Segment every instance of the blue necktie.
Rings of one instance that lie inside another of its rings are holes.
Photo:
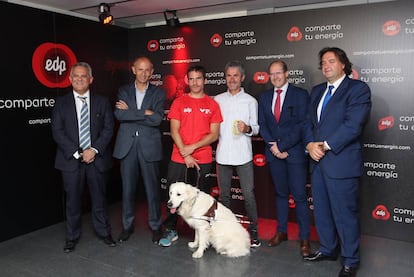
[[[86,101],[86,97],[79,97],[78,95],[79,98],[83,103],[81,110],[80,117],[79,139],[80,143],[80,147],[83,151],[91,146],[90,135],[89,117],[88,106]]]
[[[322,104],[321,113],[321,117],[322,115],[324,110],[332,95],[332,91],[334,87],[333,85],[329,85],[328,90],[328,92],[327,92],[323,102]]]

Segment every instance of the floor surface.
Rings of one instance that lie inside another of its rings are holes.
[[[151,233],[146,224],[146,202],[137,204],[135,232],[128,241],[111,248],[98,239],[92,230],[90,214],[86,214],[83,219],[83,234],[74,252],[67,254],[63,253],[64,235],[64,222],[0,243],[0,276],[13,277],[17,276],[90,277],[134,276],[145,277],[153,276],[184,277],[202,276],[209,277],[280,276],[337,276],[341,266],[340,260],[311,263],[303,261],[299,253],[299,244],[294,223],[289,225],[289,240],[276,247],[271,248],[266,245],[266,240],[272,236],[277,221],[261,219],[259,223],[259,236],[262,240],[262,247],[252,250],[249,257],[229,258],[219,255],[212,249],[208,249],[201,259],[193,259],[187,244],[193,237],[193,231],[182,221],[179,225],[179,240],[170,247],[164,248],[151,242]],[[357,276],[380,276],[410,277],[414,276],[414,243],[405,242],[369,236],[362,236],[361,245],[361,265]],[[115,239],[121,230],[121,207],[120,202],[110,206],[110,218]],[[317,249],[318,245],[316,235],[313,229],[312,249]]]

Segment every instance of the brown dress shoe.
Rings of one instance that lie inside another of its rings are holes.
[[[301,240],[300,243],[300,250],[303,258],[304,257],[308,257],[310,254],[310,244],[309,240]]]
[[[271,247],[279,245],[282,241],[286,241],[287,239],[287,233],[279,232],[277,232],[275,236],[271,238],[268,242],[268,246]]]

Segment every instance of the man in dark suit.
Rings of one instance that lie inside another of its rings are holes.
[[[116,244],[111,235],[111,230],[108,218],[106,200],[106,173],[112,166],[112,159],[109,147],[113,134],[114,122],[112,108],[107,98],[90,92],[89,86],[93,81],[92,71],[90,65],[80,61],[72,67],[69,79],[73,88],[73,92],[57,98],[53,111],[51,124],[53,137],[57,144],[57,150],[55,162],[55,167],[62,172],[64,189],[66,193],[66,242],[64,248],[65,253],[73,251],[81,235],[81,222],[84,182],[88,183],[92,207],[92,221],[96,233],[108,246],[115,246]],[[84,133],[83,137],[80,131]],[[85,109],[81,108],[85,105]]]
[[[350,79],[348,75],[352,74],[352,65],[344,51],[335,47],[322,49],[319,53],[320,67],[327,81],[314,87],[311,94],[309,119],[306,124],[304,141],[311,157],[312,189],[314,208],[315,222],[320,242],[320,249],[312,254],[306,259],[310,261],[335,260],[338,254],[338,246],[340,246],[343,266],[338,276],[354,276],[360,261],[360,254],[359,250],[360,242],[359,209],[359,178],[363,171],[361,138],[364,125],[369,115],[371,107],[370,88],[362,81]]]
[[[141,56],[134,60],[132,71],[135,76],[135,82],[125,85],[119,89],[115,112],[115,117],[120,123],[113,156],[120,160],[122,184],[122,211],[123,229],[118,239],[119,243],[128,240],[134,229],[136,188],[141,174],[144,183],[148,204],[148,217],[149,225],[152,231],[152,241],[157,244],[162,235],[161,230],[162,221],[161,210],[159,164],[163,156],[161,140],[161,133],[159,127],[163,119],[164,111],[165,94],[163,90],[149,83],[151,77],[153,73],[153,65],[149,58]]]
[[[276,246],[288,239],[287,233],[289,206],[289,195],[292,195],[296,205],[296,216],[299,227],[300,247],[301,256],[305,257],[310,254],[310,218],[306,192],[308,159],[306,155],[301,132],[303,123],[306,118],[309,97],[306,90],[296,87],[288,83],[288,71],[286,63],[280,60],[272,62],[269,66],[269,75],[274,88],[263,92],[259,97],[258,119],[260,128],[260,133],[265,143],[265,153],[275,189],[276,195],[276,209],[278,224],[276,234],[268,241],[268,246]]]

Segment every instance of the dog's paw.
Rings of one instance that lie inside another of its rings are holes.
[[[194,242],[188,242],[188,247],[191,248],[197,248],[198,247],[198,243]]]
[[[201,258],[203,256],[203,252],[201,251],[197,251],[193,253],[192,256],[194,258]]]

